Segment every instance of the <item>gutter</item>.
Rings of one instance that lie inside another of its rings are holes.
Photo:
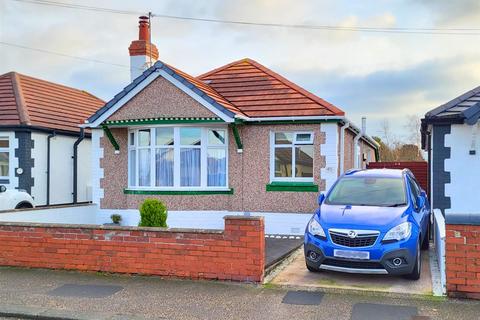
[[[76,204],[78,199],[78,148],[79,144],[83,141],[85,137],[85,133],[84,128],[80,128],[80,134],[78,138],[75,142],[73,146],[73,199],[73,204]]]
[[[56,134],[54,130],[53,132],[48,135],[47,138],[47,177],[46,196],[46,204],[47,206],[50,205],[50,175],[51,169],[50,171],[51,163],[51,154],[50,156],[51,150],[51,138],[55,137]]]

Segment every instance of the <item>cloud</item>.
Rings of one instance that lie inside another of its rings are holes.
[[[474,27],[478,26],[478,21],[480,17],[480,2],[477,0],[463,0],[459,1],[445,0],[409,0],[409,2],[414,4],[419,5],[425,9],[427,13],[433,16],[435,23],[441,26],[467,26]]]

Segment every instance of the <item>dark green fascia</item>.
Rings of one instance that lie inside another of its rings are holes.
[[[102,127],[110,142],[116,151],[118,151],[120,149],[119,145],[115,139],[109,128],[105,125],[102,126]]]
[[[273,182],[271,183],[266,185],[266,191],[269,192],[318,192],[318,185],[315,184],[310,182]]]
[[[226,190],[200,190],[196,191],[190,190],[140,190],[124,189],[124,194],[147,195],[233,195],[234,191],[233,188]]]
[[[178,124],[201,123],[221,123],[225,122],[222,119],[214,117],[212,118],[202,118],[190,117],[180,118],[167,117],[163,118],[154,118],[142,119],[122,120],[108,121],[104,124],[111,126],[122,126],[141,125],[164,124]]]
[[[236,123],[233,123],[232,125],[232,129],[235,140],[236,142],[238,151],[243,149],[243,145],[241,141],[241,140]]]

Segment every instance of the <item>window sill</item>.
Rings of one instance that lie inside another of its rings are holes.
[[[124,194],[145,195],[217,195],[215,194],[222,195],[233,195],[234,191],[231,187],[230,189],[220,190],[204,190],[206,189],[200,190],[150,190],[128,189],[124,189]]]
[[[270,182],[272,183],[266,185],[266,191],[269,192],[318,192],[318,185],[317,185],[312,182]]]

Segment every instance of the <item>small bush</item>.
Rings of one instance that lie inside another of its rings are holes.
[[[112,214],[110,217],[113,223],[118,224],[121,222],[122,218],[123,217],[119,214]]]
[[[167,227],[166,221],[167,219],[167,209],[164,203],[156,199],[146,199],[140,207],[140,221],[139,226],[144,227]]]

